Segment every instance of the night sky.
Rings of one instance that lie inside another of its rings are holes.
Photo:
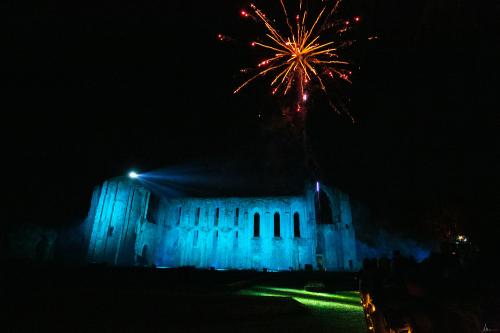
[[[243,79],[238,72],[239,68],[254,64],[258,57],[244,45],[249,37],[259,33],[258,26],[240,18],[238,12],[246,3],[239,1],[111,1],[50,1],[46,3],[11,2],[2,6],[7,15],[6,57],[0,66],[8,87],[2,91],[7,101],[3,110],[3,164],[8,166],[6,193],[10,199],[6,224],[27,222],[45,225],[66,225],[84,217],[89,207],[92,188],[108,178],[124,174],[133,167],[145,171],[196,164],[218,166],[239,159],[251,164],[271,158],[273,167],[287,165],[286,149],[273,153],[279,131],[273,135],[263,128],[279,113],[283,102],[271,97],[265,78],[236,96],[231,93]],[[491,100],[498,87],[493,84],[493,69],[499,60],[494,48],[493,28],[498,20],[498,7],[481,2],[454,0],[402,1],[346,0],[342,12],[347,18],[358,14],[362,19],[353,36],[359,41],[349,54],[360,68],[353,76],[353,83],[346,91],[351,101],[349,109],[358,122],[354,123],[322,106],[321,97],[313,97],[308,123],[312,146],[324,180],[336,185],[370,209],[374,225],[423,238],[436,236],[436,224],[453,224],[479,241],[488,239],[488,228],[499,220],[497,166],[494,161],[498,154],[496,133],[498,108]],[[219,43],[217,33],[229,35],[242,43]],[[367,43],[366,38],[374,34],[380,39]]]

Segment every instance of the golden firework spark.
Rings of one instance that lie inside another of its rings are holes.
[[[327,11],[326,5],[314,19],[309,21],[313,23],[308,27],[308,10],[302,10],[302,1],[299,2],[299,14],[295,17],[296,21],[294,25],[291,24],[287,10],[282,0],[280,1],[289,31],[286,36],[280,33],[271,20],[259,9],[253,4],[249,5],[255,15],[251,15],[245,10],[240,11],[243,17],[252,17],[257,21],[263,23],[266,29],[267,42],[254,41],[250,44],[272,51],[273,55],[262,61],[257,65],[258,73],[248,79],[233,92],[238,93],[241,89],[259,77],[273,73],[274,77],[271,82],[272,93],[282,92],[286,95],[292,86],[296,86],[299,97],[299,101],[305,102],[307,95],[304,90],[312,80],[317,80],[322,90],[327,92],[321,76],[325,75],[330,78],[337,77],[348,82],[350,72],[339,66],[345,67],[349,62],[339,58],[338,49],[341,44],[333,41],[320,42],[328,18],[336,11],[340,1],[336,1],[331,10]],[[343,30],[338,30],[337,33],[345,32],[346,28],[344,25]],[[342,21],[345,25],[349,25],[349,21]],[[321,19],[324,23],[320,26]],[[300,110],[300,102],[297,109]],[[360,19],[356,18],[356,22]]]

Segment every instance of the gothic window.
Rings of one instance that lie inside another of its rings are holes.
[[[195,225],[196,227],[199,223],[200,215],[200,210],[201,210],[199,206],[196,210],[195,215]]]
[[[235,232],[235,237],[233,243],[233,248],[237,248],[238,246],[238,231]]]
[[[239,208],[236,208],[235,212],[235,216],[234,225],[237,226],[238,226],[239,220]]]
[[[275,212],[274,217],[274,237],[280,237],[280,216],[278,212]]]
[[[259,213],[255,213],[254,216],[254,237],[259,237],[260,235],[260,217]]]
[[[159,196],[152,193],[151,193],[149,197],[148,207],[147,211],[146,220],[151,223],[156,223],[159,204],[160,200]]]
[[[193,239],[193,246],[196,246],[198,242],[198,230],[195,230],[194,236]]]
[[[179,225],[181,220],[182,211],[182,207],[178,207],[177,214],[177,219],[176,224]]]
[[[212,245],[212,249],[214,252],[217,247],[218,233],[218,232],[217,230],[213,235]]]
[[[321,190],[315,196],[316,219],[317,224],[333,224],[332,209],[330,205],[330,201],[327,195]]]
[[[297,212],[295,212],[293,216],[294,226],[294,237],[296,238],[300,238],[300,220],[299,213]]]
[[[215,214],[214,225],[217,226],[218,226],[219,220],[219,208],[216,208]]]

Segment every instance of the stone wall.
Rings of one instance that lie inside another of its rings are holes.
[[[190,198],[169,200],[164,203],[158,227],[162,231],[155,234],[159,239],[156,254],[156,263],[163,266],[189,266],[243,269],[244,268],[287,270],[291,268],[297,269],[307,263],[312,264],[314,245],[314,226],[306,219],[307,213],[303,197],[281,197],[197,199]],[[300,237],[294,236],[293,216],[297,212],[299,216]],[[259,235],[254,237],[254,220],[257,213],[259,217]],[[275,238],[274,216],[277,212],[279,219],[279,232]]]
[[[307,187],[303,196],[228,198],[162,198],[156,203],[153,194],[138,182],[124,178],[118,178],[106,182],[95,190],[88,221],[93,221],[88,253],[88,261],[122,265],[152,265],[172,267],[191,266],[202,268],[288,270],[304,269],[307,264],[315,269],[338,270],[352,270],[358,268],[356,257],[355,239],[348,196],[334,189],[325,188],[332,210],[332,224],[317,224],[314,199],[316,193],[314,187]],[[298,215],[298,230],[294,230],[294,214]],[[254,227],[258,215],[258,235]]]
[[[98,196],[100,200],[94,200],[97,206],[95,210],[91,209],[93,216],[89,216],[90,220],[93,221],[92,232],[89,243],[88,252],[88,258],[89,262],[103,262],[120,265],[130,265],[135,263],[135,249],[137,233],[139,228],[144,221],[144,215],[148,198],[150,193],[144,188],[131,180],[124,178],[120,178],[112,180],[106,181],[103,185],[96,188],[95,192]]]

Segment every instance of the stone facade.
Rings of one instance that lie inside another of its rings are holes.
[[[156,196],[138,181],[125,178],[117,178],[107,181],[95,189],[87,222],[91,225],[88,252],[88,261],[118,265],[142,265],[151,264],[170,267],[191,266],[202,268],[291,270],[304,269],[309,264],[313,269],[338,270],[356,270],[358,266],[356,254],[354,229],[352,225],[351,211],[348,195],[323,185],[320,193],[312,184],[305,187],[304,194],[299,196],[194,198],[165,198]],[[320,208],[319,193],[327,199],[327,218],[320,222],[318,210],[326,207]]]

